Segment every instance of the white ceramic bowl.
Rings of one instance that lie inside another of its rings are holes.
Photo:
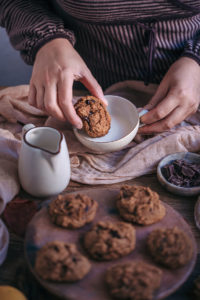
[[[139,115],[135,106],[133,103],[126,99],[118,96],[112,95],[106,95],[105,97],[108,101],[108,105],[107,109],[111,116],[111,127],[108,133],[104,137],[93,138],[87,135],[84,130],[80,130],[73,128],[75,134],[78,140],[85,146],[90,149],[94,151],[101,152],[111,152],[119,150],[123,148],[131,142],[135,136],[138,130],[139,124]],[[144,110],[140,112],[140,116],[141,116],[148,111]]]
[[[177,153],[171,154],[163,158],[159,163],[157,167],[157,177],[160,183],[169,191],[175,194],[185,196],[192,196],[200,194],[200,186],[190,187],[183,187],[177,186],[169,182],[163,175],[161,169],[166,165],[173,162],[175,160],[179,160],[183,159],[187,162],[200,164],[200,155],[195,153],[187,152],[181,152]]]

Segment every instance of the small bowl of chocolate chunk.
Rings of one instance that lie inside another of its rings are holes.
[[[160,183],[169,191],[175,194],[186,196],[191,196],[200,194],[200,155],[195,153],[187,152],[180,152],[178,153],[170,154],[162,159],[159,163],[157,169],[157,177]]]

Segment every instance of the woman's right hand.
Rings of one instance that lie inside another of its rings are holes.
[[[91,94],[101,99],[106,103],[101,87],[93,76],[83,60],[73,47],[69,41],[63,38],[57,38],[44,45],[38,52],[36,56],[31,79],[30,81],[29,104],[47,112],[50,115],[60,120],[64,121],[68,120],[73,125],[80,129],[82,126],[82,122],[76,113],[76,112],[72,103],[72,95],[73,97],[72,89],[74,80],[79,81],[89,90]]]

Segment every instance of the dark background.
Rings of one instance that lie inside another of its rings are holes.
[[[5,30],[5,29],[0,27],[0,86],[11,86],[23,84],[28,84],[31,76],[32,68],[31,66],[26,65],[20,56],[19,52],[14,49],[11,45],[7,34]]]

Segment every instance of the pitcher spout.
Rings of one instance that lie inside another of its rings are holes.
[[[24,142],[30,146],[52,154],[56,154],[60,152],[61,144],[63,138],[63,134],[57,130],[53,128],[49,127],[36,127],[32,124],[29,124],[24,127]]]

